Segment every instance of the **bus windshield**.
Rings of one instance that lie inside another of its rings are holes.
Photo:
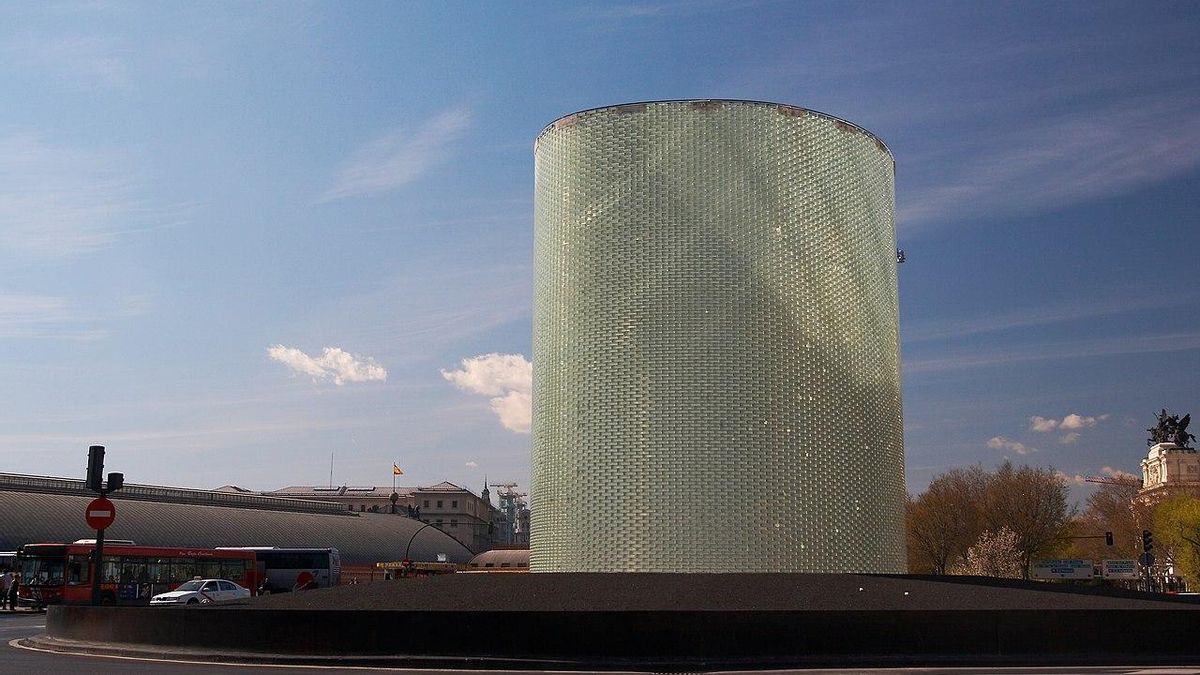
[[[57,557],[26,556],[21,557],[21,585],[63,585],[64,560],[61,556]]]

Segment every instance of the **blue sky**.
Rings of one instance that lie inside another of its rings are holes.
[[[134,482],[213,487],[231,482],[257,489],[327,482],[332,451],[337,484],[388,484],[393,459],[405,468],[408,485],[450,480],[477,489],[487,477],[529,485],[528,359],[531,349],[532,141],[543,125],[574,110],[637,100],[722,97],[777,101],[824,111],[856,122],[886,139],[897,160],[898,238],[909,255],[900,277],[908,484],[916,492],[949,466],[1012,460],[1055,467],[1070,477],[1137,469],[1147,428],[1160,407],[1200,414],[1200,226],[1200,5],[1190,3],[828,3],[695,1],[633,3],[4,3],[0,10],[0,471],[81,476],[89,443],[109,446],[109,466]]]

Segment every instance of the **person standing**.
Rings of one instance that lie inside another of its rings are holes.
[[[9,610],[16,609],[9,604],[9,592],[14,580],[15,576],[10,569],[5,568],[3,574],[0,574],[0,586],[2,586],[2,595],[0,595],[0,610]]]
[[[8,602],[9,611],[17,611],[18,607],[18,592],[20,581],[19,573],[12,572],[6,594]]]

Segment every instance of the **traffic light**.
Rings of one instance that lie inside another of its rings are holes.
[[[124,478],[123,473],[115,472],[108,474],[107,487],[107,492],[110,492],[118,490],[122,488]]]
[[[1152,532],[1148,530],[1143,530],[1142,535],[1142,544],[1144,552],[1149,553],[1153,548],[1153,539]]]
[[[1105,541],[1107,546],[1114,546],[1114,541],[1113,532],[1110,531],[1105,533]]]
[[[99,493],[103,491],[103,470],[105,449],[104,446],[89,446],[88,464],[85,484],[88,489]]]

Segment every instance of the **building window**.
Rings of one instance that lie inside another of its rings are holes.
[[[454,499],[451,503],[451,507],[454,509],[458,509],[458,501]]]
[[[348,504],[348,510],[352,512],[353,510],[353,506],[352,504]]]
[[[365,505],[360,504],[359,507],[359,511],[361,512],[365,512],[366,508]]]
[[[430,500],[427,500],[427,499],[423,501],[423,507],[425,508],[429,508],[430,506]]]
[[[437,508],[443,508],[443,500],[437,500]]]
[[[451,519],[450,522],[450,527],[455,528],[459,525],[457,519]]]

